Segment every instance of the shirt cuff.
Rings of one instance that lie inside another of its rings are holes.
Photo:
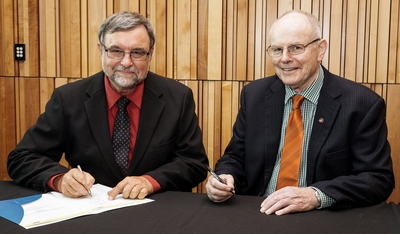
[[[143,175],[143,177],[147,179],[151,184],[153,187],[153,191],[154,193],[160,191],[161,189],[161,187],[159,183],[152,177],[148,175]]]
[[[51,177],[50,178],[47,182],[47,185],[50,189],[51,190],[59,192],[55,187],[53,183],[56,178],[65,174],[66,173],[60,173],[62,174],[58,174]]]
[[[336,202],[336,200],[324,193],[322,191],[315,187],[311,186],[319,195],[321,202],[320,206],[315,209],[321,209],[329,207]]]

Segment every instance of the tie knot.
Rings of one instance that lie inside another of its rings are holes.
[[[126,109],[126,108],[130,102],[131,101],[127,98],[123,96],[119,98],[117,102],[118,108],[121,109]]]
[[[304,96],[296,95],[297,96],[293,96],[292,99],[293,105],[293,109],[300,109],[300,107],[302,103],[304,100]]]

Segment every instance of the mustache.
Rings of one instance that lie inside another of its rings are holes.
[[[114,68],[114,71],[123,71],[132,72],[137,74],[138,72],[136,68],[134,67],[129,67],[127,68],[121,65],[117,66]]]

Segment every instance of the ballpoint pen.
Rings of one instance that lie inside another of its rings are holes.
[[[208,171],[210,172],[212,176],[220,182],[226,185],[228,184],[214,172],[211,168],[207,166]],[[233,194],[235,194],[235,190],[233,189],[232,188],[230,192]]]
[[[77,167],[82,174],[84,174],[79,164]],[[88,193],[92,198],[92,194],[90,189],[86,191],[88,192]]]

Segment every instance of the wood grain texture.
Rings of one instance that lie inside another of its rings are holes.
[[[13,58],[14,50],[14,44],[19,42],[16,39],[14,34],[17,30],[16,19],[15,21],[16,16],[14,13],[13,4],[14,0],[5,0],[0,2],[0,45],[0,51],[3,53],[0,57],[0,76],[9,76],[11,77],[15,75],[15,63]]]
[[[199,124],[203,131],[203,140],[212,167],[220,157],[232,136],[232,128],[239,106],[240,92],[245,85],[255,80],[275,73],[266,49],[269,45],[268,31],[275,19],[287,10],[300,9],[310,12],[320,20],[323,36],[330,44],[322,64],[334,73],[363,84],[382,96],[387,102],[387,119],[397,186],[388,201],[400,202],[400,150],[398,117],[400,84],[399,32],[400,6],[399,0],[341,0],[184,0],[1,0],[0,5],[0,121],[0,179],[8,179],[6,168],[7,155],[44,110],[54,88],[89,76],[101,70],[100,53],[98,49],[98,28],[107,16],[123,10],[137,11],[149,18],[155,30],[156,42],[149,70],[181,82],[193,90]],[[26,60],[18,62],[12,58],[15,43],[26,44]],[[192,191],[205,193],[203,182]]]

